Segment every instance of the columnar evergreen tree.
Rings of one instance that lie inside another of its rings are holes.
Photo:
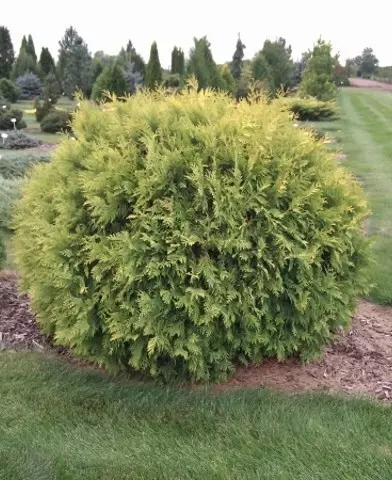
[[[31,34],[29,34],[27,42],[26,50],[29,55],[31,55],[35,62],[37,62],[37,57],[33,40]]]
[[[44,47],[43,47],[41,51],[39,62],[40,71],[41,71],[43,76],[46,77],[50,73],[54,73],[55,71],[55,63],[53,58],[48,48]]]
[[[191,49],[188,64],[187,71],[188,75],[193,75],[196,77],[200,89],[211,88],[219,89],[222,88],[222,79],[218,68],[213,58],[210,44],[206,37],[199,38],[201,39],[194,38],[195,46]]]
[[[335,58],[332,54],[332,48],[331,44],[326,42],[320,38],[315,45],[311,53],[307,63],[307,66],[303,74],[300,86],[300,94],[305,97],[310,96],[314,97],[320,100],[327,101],[336,97],[337,91],[335,84],[334,72]]]
[[[238,83],[240,79],[242,74],[243,66],[244,50],[246,47],[242,42],[240,36],[238,36],[238,38],[235,52],[234,52],[231,64],[231,73],[235,81]]]
[[[10,78],[15,57],[13,45],[11,39],[9,29],[3,26],[0,26],[0,77]]]
[[[171,57],[171,73],[173,74],[177,74],[181,76],[185,75],[184,74],[185,66],[185,60],[184,53],[181,48],[177,48],[176,45],[173,49]]]
[[[147,87],[153,89],[162,82],[162,70],[159,58],[157,43],[153,42],[150,52],[150,57],[147,66],[146,74],[145,83]]]

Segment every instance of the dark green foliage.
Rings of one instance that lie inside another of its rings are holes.
[[[276,90],[289,88],[293,83],[294,65],[291,56],[292,51],[290,46],[286,46],[286,40],[280,37],[278,40],[274,41],[266,40],[262,50],[263,55],[269,66],[272,79],[272,84]]]
[[[40,71],[41,71],[43,76],[46,77],[50,74],[54,74],[56,70],[54,60],[48,48],[44,47],[43,47],[41,51],[39,62]]]
[[[63,37],[59,42],[59,46],[58,63],[57,68],[60,81],[62,82],[64,81],[65,71],[66,65],[73,49],[79,36],[75,28],[71,26],[67,28]]]
[[[181,77],[184,75],[185,71],[185,60],[184,53],[181,48],[177,48],[176,45],[173,49],[171,57],[171,73],[179,75]]]
[[[129,63],[133,64],[134,73],[139,73],[142,78],[142,82],[145,78],[146,74],[146,66],[144,61],[141,55],[137,53],[137,52],[131,41],[129,39],[126,49],[122,48],[118,56],[118,60],[122,65],[125,70],[127,70]]]
[[[5,99],[12,103],[18,102],[17,101],[19,97],[19,90],[17,86],[10,80],[6,78],[2,78],[0,81],[0,92]]]
[[[51,160],[49,154],[45,153],[40,154],[28,155],[24,153],[23,155],[19,154],[10,154],[2,155],[0,163],[0,177],[7,179],[18,178],[24,177],[29,171],[32,166],[41,163],[47,163]]]
[[[312,52],[310,53],[306,68],[303,74],[300,86],[300,94],[304,97],[310,96],[322,101],[326,101],[333,100],[337,95],[337,89],[335,83],[334,72],[334,68],[337,58],[332,56],[332,48],[331,44],[319,39],[315,45]]]
[[[80,91],[84,94],[91,90],[92,74],[92,60],[86,44],[84,43],[82,38],[78,36],[67,54],[64,70],[63,83],[64,91],[68,96],[69,98],[73,98],[76,92]]]
[[[152,46],[151,46],[149,62],[148,62],[146,70],[145,84],[149,89],[154,89],[162,83],[162,70],[159,58],[158,48],[156,42],[153,42]]]
[[[41,130],[47,133],[70,132],[71,130],[70,123],[72,119],[72,116],[70,112],[58,110],[52,110],[49,114],[42,119],[41,124]]]
[[[33,58],[34,62],[37,62],[37,57],[33,40],[31,34],[29,34],[26,47],[25,48],[27,53]]]
[[[221,67],[221,71],[222,89],[223,90],[231,94],[233,94],[236,92],[237,86],[232,74],[228,65],[224,65]]]
[[[18,178],[4,178],[0,176],[0,233],[2,229],[11,229],[11,223],[13,210],[15,203],[20,196],[20,191],[21,187],[24,182],[24,179]],[[0,255],[1,257],[1,250]]]
[[[42,141],[35,138],[29,136],[22,131],[18,130],[10,130],[6,132],[7,138],[3,141],[0,137],[0,149],[10,149],[17,150],[29,148],[36,147],[42,144]]]
[[[34,104],[35,112],[35,117],[37,121],[37,122],[41,122],[43,118],[47,115],[54,109],[54,105],[46,99],[44,100],[40,100],[37,98]]]
[[[47,101],[53,105],[57,103],[60,92],[60,86],[56,76],[54,73],[49,73],[45,79],[43,88],[42,95],[45,101]]]
[[[94,85],[92,92],[92,99],[97,100],[101,100],[105,98],[104,92],[116,95],[120,97],[126,95],[129,91],[130,87],[127,81],[124,69],[122,67],[117,61],[112,66],[106,67],[97,79]]]
[[[38,76],[31,72],[27,72],[22,75],[16,79],[16,84],[19,89],[19,98],[22,100],[30,100],[40,96],[42,91],[42,83]]]
[[[136,66],[133,62],[129,62],[127,66],[125,73],[125,75],[127,83],[129,93],[132,94],[136,93],[137,90],[143,86],[143,77],[141,73],[136,70]]]
[[[5,26],[0,26],[0,78],[10,78],[15,57],[14,50],[9,30]]]
[[[335,330],[348,325],[358,295],[366,291],[367,242],[363,235],[363,222],[368,212],[360,186],[309,133],[293,126],[291,115],[278,103],[252,97],[238,104],[222,93],[196,92],[196,85],[190,85],[179,95],[168,95],[165,91],[139,92],[124,101],[113,101],[107,109],[84,101],[74,120],[75,141],[68,139],[57,149],[50,165],[36,166],[17,208],[15,248],[17,263],[44,331],[76,353],[111,368],[134,368],[164,379],[220,380],[232,372],[235,362],[256,362],[267,356],[285,357],[296,354],[307,360],[320,352],[320,347],[331,339]]]
[[[6,259],[6,251],[4,235],[0,229],[0,270],[4,267]]]
[[[320,121],[334,118],[337,116],[338,112],[337,106],[335,102],[325,102],[310,98],[306,99],[303,99],[295,97],[289,97],[281,100],[285,106],[293,113],[294,113],[299,121]]]
[[[177,91],[181,88],[182,82],[181,76],[178,74],[165,73],[163,79],[163,86],[168,89]]]
[[[188,76],[194,76],[198,83],[200,89],[212,88],[215,89],[221,89],[223,84],[219,69],[213,58],[211,50],[211,46],[206,37],[199,38],[201,39],[194,38],[194,47],[191,49],[187,69]]]
[[[375,55],[372,48],[365,48],[362,53],[360,62],[359,75],[364,78],[371,78],[376,72],[378,67],[379,61]]]
[[[243,67],[244,50],[246,47],[242,42],[240,36],[239,36],[237,41],[236,48],[235,52],[234,52],[231,64],[231,72],[234,79],[237,83],[240,81],[242,73]]]
[[[275,89],[275,85],[270,66],[261,50],[255,57],[252,62],[252,70],[253,78],[257,83],[260,89],[262,89],[267,92],[273,92]]]
[[[15,126],[18,130],[26,127],[26,123],[22,120],[23,114],[22,110],[11,109],[13,110],[0,108],[0,130],[9,130],[14,129],[14,122],[11,121],[11,119],[16,119]],[[1,138],[0,141],[1,143]]]

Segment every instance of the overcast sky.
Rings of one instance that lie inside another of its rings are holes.
[[[230,1],[210,0],[183,1],[177,0],[160,1],[156,0],[113,0],[107,1],[67,0],[63,2],[44,0],[20,0],[2,2],[0,23],[9,28],[16,53],[19,49],[22,35],[32,33],[38,55],[42,46],[47,46],[53,55],[57,57],[59,40],[68,26],[73,25],[87,43],[91,52],[101,50],[114,55],[130,38],[137,49],[147,61],[151,42],[157,40],[162,67],[168,67],[170,63],[170,54],[174,45],[181,46],[187,54],[193,42],[193,37],[207,36],[212,45],[214,59],[220,64],[231,59],[239,31],[246,46],[246,57],[250,58],[261,48],[266,38],[274,39],[282,35],[292,46],[295,60],[321,36],[331,41],[336,52],[340,52],[342,60],[360,54],[364,47],[372,47],[382,65],[392,65],[392,46],[390,39],[391,10],[387,0],[376,0],[363,2],[348,0],[330,0],[321,2],[313,0],[271,0],[267,1],[235,0]]]

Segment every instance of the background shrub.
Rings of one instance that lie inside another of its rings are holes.
[[[313,136],[293,126],[291,115],[277,102],[249,99],[238,104],[219,93],[191,91],[175,96],[160,92],[139,92],[123,102],[115,101],[105,108],[84,102],[73,123],[77,141],[67,140],[56,150],[51,164],[35,168],[16,210],[16,259],[43,330],[78,354],[113,368],[134,368],[165,379],[220,380],[233,370],[233,362],[257,361],[266,356],[300,355],[304,360],[315,355],[338,327],[348,325],[358,295],[368,287],[363,273],[369,251],[361,229],[367,210],[360,187]]]
[[[278,100],[293,113],[294,113],[299,121],[317,121],[331,119],[337,116],[337,106],[335,102],[324,102],[311,98],[303,99],[295,97],[285,97]]]
[[[54,105],[50,102],[47,100],[42,100],[36,99],[35,103],[34,104],[35,111],[35,115],[37,122],[41,122],[43,118],[49,114],[50,112],[54,110]]]
[[[14,150],[36,147],[42,144],[42,141],[35,138],[29,136],[22,131],[15,130],[11,130],[6,132],[8,136],[3,143],[3,141],[0,137],[0,149],[16,149]]]
[[[14,110],[4,109],[0,108],[0,130],[14,130],[14,123],[10,120],[14,118],[16,119],[15,126],[18,130],[26,127],[26,124],[22,118],[23,116],[23,112],[19,110],[13,109]]]
[[[4,110],[9,110],[11,106],[10,102],[2,95],[1,90],[0,92],[0,112],[3,112],[4,114]]]
[[[0,91],[2,95],[3,95],[5,99],[12,103],[14,103],[18,100],[19,96],[19,90],[17,86],[11,81],[5,78],[0,79]]]
[[[48,133],[69,132],[71,129],[70,124],[72,117],[71,113],[66,111],[56,110],[52,110],[49,114],[44,117],[41,122],[41,130]]]
[[[5,242],[4,237],[2,232],[0,230],[0,270],[4,267],[6,259],[6,253]]]
[[[8,179],[24,177],[33,165],[40,163],[49,163],[50,159],[50,155],[46,153],[44,153],[37,155],[25,155],[27,154],[19,155],[12,154],[10,155],[2,155],[0,161],[0,176],[6,179]]]
[[[22,183],[25,181],[21,178],[17,179],[6,179],[0,176],[0,229],[7,229],[11,227],[11,222],[13,210],[16,201],[20,195],[20,190]]]
[[[19,98],[22,100],[28,100],[33,99],[40,96],[42,91],[42,85],[41,81],[38,76],[31,72],[27,72],[20,76],[16,80],[16,84],[20,91]]]

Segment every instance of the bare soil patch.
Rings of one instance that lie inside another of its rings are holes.
[[[381,89],[387,91],[391,91],[392,93],[392,84],[390,84],[373,80],[358,78],[350,78],[349,80],[351,87],[366,88]]]
[[[392,308],[372,304],[361,300],[354,316],[351,329],[338,335],[334,342],[325,349],[322,360],[303,365],[296,359],[290,359],[282,362],[272,359],[267,360],[261,364],[238,368],[233,378],[226,382],[214,387],[215,391],[247,387],[255,388],[262,387],[298,392],[313,390],[365,395],[392,402]],[[10,273],[3,273],[0,277],[0,348],[47,350],[53,350],[48,339],[39,332],[26,295],[19,293],[17,275]],[[57,351],[64,354],[64,350]]]

